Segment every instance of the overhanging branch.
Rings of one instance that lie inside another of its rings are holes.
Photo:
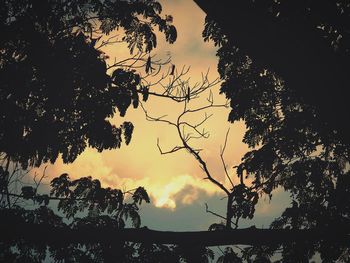
[[[0,224],[0,240],[7,242],[13,240],[23,239],[30,242],[50,244],[85,243],[94,243],[98,242],[107,243],[113,243],[125,241],[131,242],[142,243],[174,244],[190,246],[208,246],[231,245],[268,245],[283,244],[293,242],[306,242],[315,243],[321,240],[325,240],[341,244],[349,244],[350,240],[349,232],[339,229],[331,228],[308,230],[292,230],[282,229],[278,230],[249,228],[243,229],[215,231],[180,232],[162,231],[151,230],[146,228],[132,229],[126,229],[96,228],[72,229],[68,227],[54,227],[43,224],[30,224],[26,223],[18,224],[14,228],[3,223]]]

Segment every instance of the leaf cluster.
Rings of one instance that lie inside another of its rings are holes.
[[[124,41],[128,43],[131,53],[136,45],[140,51],[150,52],[156,45],[156,38],[153,31],[156,27],[164,33],[168,42],[173,43],[176,39],[176,30],[169,19],[160,15],[161,7],[157,1],[117,1],[81,0],[77,1],[27,0],[19,1],[8,0],[0,2],[0,30],[2,34],[0,42],[0,102],[1,106],[0,127],[0,152],[5,153],[12,161],[21,163],[23,167],[38,166],[44,162],[54,162],[61,153],[64,163],[73,162],[89,145],[99,151],[121,147],[123,135],[127,145],[130,141],[133,128],[132,123],[126,122],[119,127],[110,123],[109,119],[114,116],[117,109],[122,117],[131,103],[137,108],[138,98],[135,89],[139,76],[133,71],[120,70],[114,77],[107,74],[106,55],[96,47],[96,43],[102,36],[120,28],[124,33]]]
[[[140,228],[141,222],[139,211],[139,206],[144,202],[149,203],[150,199],[145,189],[140,187],[125,193],[118,189],[106,188],[102,187],[99,180],[94,180],[90,177],[83,177],[76,180],[71,180],[67,173],[51,180],[51,189],[50,194],[39,194],[33,186],[24,186],[19,197],[28,200],[34,200],[34,209],[27,209],[17,206],[8,209],[3,207],[0,211],[2,224],[13,226],[21,224],[38,224],[50,228],[55,227],[59,232],[68,229],[91,231],[101,229],[119,229],[124,228],[128,220],[134,228]],[[135,257],[136,244],[128,244],[123,242],[119,244],[95,243],[67,244],[67,248],[53,242],[33,242],[29,240],[14,239],[10,242],[0,244],[1,248],[0,259],[5,260],[13,259],[13,261],[24,260],[28,262],[41,262],[47,255],[47,247],[50,252],[50,257],[57,262],[64,260],[75,262],[81,262],[81,260],[89,260],[86,262],[105,262],[106,259],[114,257]],[[130,262],[126,259],[120,262]]]
[[[350,161],[350,145],[339,134],[322,116],[318,108],[308,104],[279,76],[273,71],[254,61],[238,47],[226,36],[217,23],[208,18],[203,34],[206,40],[213,40],[219,47],[217,54],[219,58],[218,69],[222,80],[221,91],[230,101],[231,111],[228,118],[231,122],[243,120],[247,128],[243,141],[250,147],[250,151],[246,153],[237,167],[237,176],[241,179],[252,178],[252,185],[246,189],[255,198],[249,207],[254,208],[256,202],[260,195],[268,195],[272,199],[273,190],[279,187],[289,192],[292,200],[292,207],[285,210],[281,217],[272,224],[272,228],[290,228],[297,229],[325,227],[338,225],[347,229],[349,224],[348,217],[350,210],[346,204],[350,187],[347,182],[350,175],[347,168]],[[332,263],[346,252],[346,248],[339,245],[337,250],[331,250],[335,245],[325,244],[321,242],[315,247],[309,244],[283,246],[282,251],[283,258],[288,261],[300,257],[300,261],[309,259],[318,251],[323,259]],[[275,17],[281,23],[289,23],[294,16],[290,13],[300,9],[303,5],[289,1],[260,1],[257,5],[273,2],[281,8],[292,5],[296,9],[278,9],[281,17]],[[305,9],[301,18],[306,15],[310,19],[316,18],[315,7],[319,8],[326,3],[312,2],[313,7]],[[343,11],[343,18],[349,14],[348,5]],[[244,205],[242,202],[235,210],[243,209]],[[327,16],[331,24],[334,18]],[[254,210],[252,208],[250,215],[253,216]],[[335,52],[343,52],[347,52],[343,49]]]

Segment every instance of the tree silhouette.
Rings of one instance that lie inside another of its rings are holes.
[[[119,189],[103,188],[98,180],[94,180],[90,177],[83,177],[72,181],[66,173],[50,181],[51,190],[49,194],[39,194],[36,187],[29,186],[22,187],[20,194],[10,194],[11,198],[23,199],[26,203],[19,206],[14,205],[10,208],[0,206],[0,230],[2,234],[0,240],[0,260],[6,262],[40,262],[47,258],[56,262],[162,262],[166,261],[173,262],[207,262],[214,257],[212,250],[200,245],[187,247],[178,242],[178,245],[163,245],[148,239],[151,232],[146,228],[140,228],[141,220],[139,213],[139,206],[144,202],[151,202],[145,189],[141,187],[123,192]],[[22,208],[30,203],[35,206],[31,209]],[[129,224],[134,228],[124,228]],[[0,172],[5,173],[1,168]]]
[[[148,89],[141,85],[140,75],[120,61],[108,67],[106,61],[109,57],[100,50],[101,46],[118,42],[112,38],[105,40],[101,39],[104,34],[110,34],[116,29],[123,29],[125,34],[121,41],[127,43],[131,53],[135,50],[148,53],[157,45],[154,27],[165,33],[167,42],[172,43],[176,40],[176,30],[168,17],[161,17],[161,5],[155,1],[98,1],[92,0],[78,1],[38,1],[34,0],[18,1],[1,1],[0,26],[2,36],[0,43],[0,78],[1,92],[0,96],[1,114],[0,152],[5,153],[10,161],[22,163],[23,168],[49,161],[53,163],[61,153],[64,163],[72,162],[89,145],[100,151],[120,147],[123,135],[126,145],[130,141],[133,128],[131,123],[125,122],[118,128],[105,119],[113,116],[118,108],[121,117],[125,115],[127,108],[132,104],[137,107],[140,93],[146,94]],[[136,55],[134,59],[144,60],[144,54]],[[107,70],[115,70],[111,75],[107,75]],[[152,63],[150,55],[147,60],[148,65]]]
[[[276,1],[268,0],[258,1],[250,0],[246,1],[242,0],[235,1],[229,8],[223,1],[216,3],[205,0],[194,0],[207,13],[210,20],[214,19],[221,27],[221,31],[227,36],[231,43],[252,59],[254,63],[262,68],[267,68],[274,72],[284,80],[288,88],[295,91],[295,95],[304,100],[307,104],[314,105],[321,116],[330,126],[329,130],[336,129],[340,137],[348,142],[349,126],[346,122],[347,114],[345,93],[350,82],[348,71],[349,67],[349,1],[338,0],[334,1],[323,0],[319,1],[314,0],[308,1]],[[213,38],[216,34],[220,38],[221,32],[213,33]]]
[[[182,96],[175,94],[172,89],[186,72],[185,68],[178,71],[174,65],[153,84],[147,78],[158,74],[162,66],[168,63],[157,60],[149,53],[158,45],[154,29],[164,32],[167,42],[172,43],[177,39],[171,16],[161,17],[161,5],[155,1],[30,1],[1,1],[0,28],[3,36],[0,41],[1,130],[0,137],[1,168],[0,172],[1,204],[1,225],[6,227],[2,231],[0,260],[35,262],[42,261],[49,255],[54,261],[97,262],[108,262],[117,260],[121,262],[162,262],[166,259],[176,263],[183,259],[197,257],[201,260],[212,255],[209,249],[198,247],[198,254],[185,247],[173,247],[143,243],[112,242],[106,238],[96,241],[97,234],[123,229],[128,218],[135,229],[140,227],[138,207],[143,200],[149,202],[148,195],[142,187],[124,193],[117,189],[102,188],[99,181],[87,177],[71,181],[66,173],[51,181],[51,194],[38,194],[38,188],[43,178],[38,180],[36,187],[23,186],[18,193],[16,187],[11,190],[10,186],[19,182],[26,169],[49,161],[53,163],[61,153],[64,163],[73,162],[88,145],[99,150],[120,148],[123,135],[126,145],[130,142],[133,129],[132,123],[124,122],[119,128],[113,125],[106,119],[114,116],[117,109],[123,117],[129,106],[138,107],[140,98],[145,102],[149,95],[164,97],[179,101],[195,96],[208,86],[201,86]],[[132,57],[107,65],[108,57],[102,50],[103,46],[126,42]],[[123,29],[124,37],[120,40],[110,34],[119,29]],[[163,86],[164,92],[157,93],[151,89],[156,84]],[[169,74],[173,77],[168,85],[160,85]],[[133,69],[144,67],[146,73],[143,77]],[[130,203],[124,203],[124,197],[130,193],[131,199]],[[28,210],[23,207],[34,201],[34,208]],[[61,216],[51,209],[56,203]]]
[[[348,68],[344,66],[349,62],[347,21],[349,16],[348,5],[341,1],[332,4],[327,1],[296,3],[292,1],[263,1],[259,4],[252,1],[237,1],[237,6],[242,7],[239,12],[247,11],[248,17],[252,12],[259,12],[255,22],[261,19],[272,22],[277,36],[269,35],[270,29],[257,35],[268,41],[268,46],[252,51],[252,44],[244,45],[248,39],[236,32],[235,25],[231,31],[221,19],[210,19],[209,13],[203,35],[206,40],[212,39],[219,48],[217,54],[219,58],[218,69],[222,80],[221,91],[230,101],[231,111],[228,119],[232,122],[244,119],[247,129],[243,140],[252,150],[246,153],[237,169],[237,176],[254,178],[249,189],[259,195],[268,194],[271,199],[274,188],[281,187],[292,195],[292,207],[286,209],[282,216],[274,221],[271,227],[277,229],[313,229],[336,226],[348,231],[349,227],[349,211],[346,204],[349,199],[349,156],[350,145],[342,127],[334,124],[325,113],[326,109],[322,98],[317,102],[310,100],[310,93],[317,97],[316,88],[320,90],[321,98],[326,85],[338,90],[349,84],[346,80]],[[322,260],[329,262],[340,260],[346,261],[349,254],[347,247],[321,240],[315,243],[297,242],[282,247],[282,256],[284,261],[308,262],[316,251],[320,253]],[[289,38],[277,38],[287,34],[299,38],[288,43]],[[292,68],[300,65],[299,75],[295,77]],[[292,45],[300,41],[303,47],[297,50]],[[244,24],[240,30],[250,30],[251,24]],[[318,30],[319,44],[315,43],[313,38]],[[258,249],[249,256],[257,256],[262,251]],[[302,63],[316,55],[320,58]],[[297,56],[290,61],[283,60],[291,56]],[[278,57],[282,51],[284,55],[289,51],[284,58]],[[301,31],[300,22],[307,28]],[[274,246],[269,255],[279,248]],[[247,6],[253,8],[251,12],[246,10]],[[296,62],[304,54],[304,60]],[[335,13],[340,13],[335,22]],[[333,113],[340,109],[329,109]],[[319,12],[329,16],[321,17]],[[327,51],[323,42],[328,43]],[[299,90],[309,88],[303,93]],[[332,9],[325,10],[325,5]],[[342,68],[334,67],[342,64]],[[277,31],[284,28],[285,32]]]
[[[22,187],[22,193],[18,196],[24,199],[33,201],[37,207],[32,210],[26,210],[20,207],[14,207],[10,209],[1,209],[1,220],[3,225],[14,225],[18,229],[10,229],[1,231],[4,236],[17,237],[13,239],[8,239],[6,243],[1,242],[2,250],[0,260],[19,262],[23,261],[30,262],[42,261],[48,255],[57,262],[61,261],[76,262],[109,262],[117,259],[123,262],[134,262],[135,245],[122,242],[115,242],[111,243],[106,240],[100,243],[92,242],[89,238],[99,231],[112,231],[124,228],[128,219],[135,228],[140,228],[141,221],[138,211],[142,201],[151,202],[144,188],[140,187],[131,191],[122,192],[120,189],[103,188],[98,180],[94,180],[90,177],[84,177],[72,181],[66,173],[61,176],[52,180],[50,195],[37,193],[35,188],[28,186]],[[27,238],[32,234],[32,227],[41,226],[41,231],[49,232],[54,229],[50,240],[31,237]],[[79,243],[68,243],[64,234],[55,240],[55,235],[69,231],[76,231],[75,236],[79,238]],[[64,216],[58,216],[48,204],[57,201],[57,209]],[[86,216],[77,217],[77,212]],[[45,250],[48,244],[49,253]],[[157,251],[156,247],[149,251]],[[143,251],[142,245],[138,250]],[[21,238],[26,237],[22,243]]]
[[[228,107],[228,104],[214,104],[213,92],[210,92],[207,100],[207,104],[199,107],[191,107],[187,100],[183,102],[183,108],[181,112],[175,120],[170,120],[165,117],[153,117],[149,115],[147,111],[143,108],[145,112],[147,120],[159,122],[171,125],[175,129],[180,140],[180,145],[177,145],[168,151],[164,151],[161,147],[158,140],[158,147],[161,154],[170,154],[184,149],[194,157],[203,171],[204,175],[204,179],[206,179],[217,187],[221,191],[224,193],[227,199],[226,212],[226,216],[222,216],[208,209],[206,204],[206,212],[210,213],[224,220],[225,224],[212,224],[208,229],[212,231],[219,230],[231,230],[233,224],[237,230],[239,221],[242,218],[251,218],[254,216],[255,208],[259,198],[257,192],[250,188],[245,183],[242,175],[239,183],[235,185],[233,182],[232,177],[229,173],[224,158],[224,152],[227,145],[227,139],[229,130],[226,135],[224,145],[221,149],[220,157],[222,162],[225,173],[225,175],[230,183],[229,187],[224,185],[223,183],[216,178],[215,173],[211,171],[201,154],[202,149],[195,148],[191,144],[194,139],[206,139],[209,137],[209,133],[203,126],[212,115],[208,115],[205,111],[212,108]],[[204,116],[195,123],[192,123],[186,120],[189,115],[198,114],[204,112]]]
[[[0,40],[0,84],[1,88],[0,149],[1,156],[0,183],[0,261],[34,262],[43,261],[47,256],[56,261],[81,262],[208,262],[214,254],[207,246],[240,244],[249,245],[237,252],[230,247],[226,248],[218,262],[272,262],[272,255],[280,254],[279,262],[308,262],[317,252],[325,262],[348,262],[349,258],[350,176],[349,167],[350,149],[344,126],[331,119],[327,109],[326,94],[322,93],[321,101],[313,100],[314,90],[319,87],[322,92],[331,87],[341,90],[348,85],[348,31],[349,4],[339,0],[336,4],[325,1],[308,1],[304,3],[288,1],[236,1],[232,16],[244,22],[235,24],[228,30],[225,23],[230,17],[216,19],[214,7],[208,17],[203,34],[206,40],[211,39],[218,45],[219,71],[222,80],[221,91],[230,101],[231,112],[228,121],[244,120],[247,128],[244,140],[251,148],[236,168],[240,183],[228,189],[210,173],[199,149],[192,148],[189,141],[196,138],[205,138],[207,133],[199,128],[210,116],[194,124],[181,119],[184,115],[217,106],[210,95],[206,106],[195,109],[188,108],[188,103],[218,82],[209,82],[204,74],[202,85],[191,87],[180,79],[188,71],[184,68],[178,71],[174,64],[160,80],[171,75],[170,83],[161,93],[150,89],[159,82],[150,83],[145,78],[159,73],[162,62],[157,61],[149,54],[157,44],[153,27],[165,33],[166,40],[171,43],[177,38],[170,16],[160,17],[161,7],[156,1],[51,1],[9,0],[0,3],[0,29],[4,36]],[[123,117],[129,106],[139,107],[140,100],[146,101],[149,95],[169,98],[184,104],[184,110],[175,122],[147,115],[148,119],[167,123],[175,127],[182,142],[167,152],[157,145],[162,153],[169,153],[184,149],[194,156],[204,171],[206,178],[225,192],[228,198],[225,224],[212,224],[210,231],[188,232],[164,232],[140,228],[139,204],[150,201],[143,187],[128,191],[101,187],[100,181],[87,177],[72,181],[66,173],[52,180],[50,194],[39,194],[40,178],[36,186],[22,186],[20,192],[10,191],[10,185],[23,169],[49,161],[54,162],[61,153],[65,162],[72,162],[89,145],[100,151],[120,147],[123,135],[126,144],[130,142],[133,125],[127,121],[117,128],[105,119],[113,116],[117,109]],[[270,229],[238,229],[238,218],[252,218],[259,198],[264,195],[272,196],[278,186],[291,193],[292,204],[272,224]],[[119,42],[113,36],[104,38],[118,28],[123,29],[125,34],[121,41],[126,42],[131,53],[130,58],[107,65],[108,56],[100,50],[104,46]],[[266,45],[257,46],[250,36],[261,38]],[[340,113],[345,107],[339,103],[330,113]],[[226,139],[220,155],[229,180],[223,155],[226,147]],[[142,76],[134,68],[145,68],[146,75]],[[246,183],[246,178],[254,178],[251,185]],[[298,34],[309,41],[301,41]],[[185,125],[193,134],[185,132]],[[32,209],[25,209],[30,202]]]

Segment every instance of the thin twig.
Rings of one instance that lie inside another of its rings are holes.
[[[227,220],[226,217],[225,217],[214,212],[208,209],[208,207],[207,203],[205,203],[206,211],[206,212],[218,217],[225,220],[226,221]]]
[[[225,173],[230,182],[232,187],[234,187],[233,181],[231,179],[227,170],[227,166],[226,164],[223,156],[226,148],[228,136],[230,129],[228,129],[226,133],[224,144],[224,145],[221,150],[220,155],[221,160],[224,168]]]

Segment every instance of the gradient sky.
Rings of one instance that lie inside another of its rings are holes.
[[[117,116],[113,118],[112,122],[118,125],[124,121],[131,121],[135,128],[130,146],[123,145],[121,149],[117,149],[100,153],[90,148],[86,150],[78,157],[74,163],[67,165],[60,159],[53,165],[48,165],[46,172],[50,180],[55,177],[65,172],[71,175],[71,179],[89,175],[100,180],[102,185],[124,189],[130,189],[143,185],[151,196],[151,204],[142,206],[142,224],[154,229],[181,230],[206,230],[210,224],[221,220],[205,212],[205,203],[208,203],[211,210],[224,214],[225,200],[220,200],[224,195],[211,183],[203,179],[204,175],[194,157],[185,151],[175,153],[168,155],[161,155],[157,147],[157,137],[164,150],[171,149],[179,141],[173,128],[165,124],[146,121],[144,113],[140,107],[136,109],[130,108],[124,118]],[[163,14],[172,14],[178,33],[178,38],[174,45],[166,44],[163,36],[159,35],[158,46],[154,53],[159,57],[170,54],[176,67],[191,66],[188,76],[193,84],[201,79],[201,73],[209,70],[210,80],[218,79],[216,49],[212,43],[204,42],[202,36],[205,15],[199,7],[191,0],[162,0]],[[203,149],[202,156],[207,163],[209,169],[216,179],[226,184],[224,173],[220,158],[220,148],[224,142],[226,131],[230,128],[227,148],[225,152],[225,159],[234,180],[236,180],[232,167],[240,162],[241,157],[249,149],[241,142],[244,132],[244,123],[229,124],[227,120],[229,109],[217,109],[206,112],[213,113],[213,117],[206,123],[205,127],[210,133],[209,139],[197,141]],[[242,226],[251,225],[263,226],[267,227],[273,217],[277,217],[288,202],[287,194],[281,191],[277,191],[271,203],[268,199],[264,198],[259,202],[255,219],[251,222],[244,222]],[[178,103],[163,99],[150,97],[145,106],[150,114],[154,116],[169,115],[169,119],[180,112],[181,107]],[[126,47],[119,45],[109,47],[104,51],[112,58],[120,59],[130,56]],[[219,93],[219,84],[213,88],[215,101],[222,104],[225,100]],[[193,116],[189,121],[193,121],[203,117],[203,113]],[[205,96],[195,104],[205,104]]]

